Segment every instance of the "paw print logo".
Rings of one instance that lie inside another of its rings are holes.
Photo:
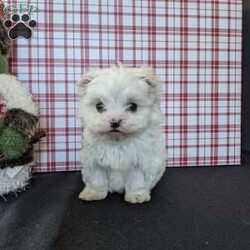
[[[19,37],[24,37],[22,38],[30,39],[32,36],[32,28],[36,27],[37,23],[35,20],[30,20],[30,16],[27,14],[23,14],[20,18],[20,15],[19,14],[15,14],[9,19],[5,20],[4,25],[5,27],[9,29],[8,34],[11,39],[15,39]]]

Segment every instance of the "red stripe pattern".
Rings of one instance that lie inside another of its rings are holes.
[[[172,1],[156,0],[99,1],[95,0],[77,1],[45,1],[35,0],[31,3],[38,7],[38,12],[30,15],[37,23],[32,38],[28,40],[21,38],[14,41],[14,56],[12,60],[12,71],[31,90],[41,109],[41,127],[47,131],[47,138],[36,148],[38,163],[36,171],[67,171],[80,169],[79,152],[81,145],[81,125],[77,117],[77,98],[75,84],[81,74],[90,68],[107,67],[118,61],[128,66],[151,65],[164,84],[161,106],[166,116],[163,128],[166,134],[166,144],[168,155],[168,166],[175,167],[185,166],[234,165],[240,164],[241,66],[241,36],[242,2],[238,0],[209,0],[205,1],[193,0]]]

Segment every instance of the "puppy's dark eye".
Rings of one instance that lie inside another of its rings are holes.
[[[105,106],[102,102],[98,102],[96,105],[96,108],[99,113],[101,113],[105,111]]]
[[[127,106],[127,111],[136,112],[137,108],[137,104],[133,102],[129,102]]]

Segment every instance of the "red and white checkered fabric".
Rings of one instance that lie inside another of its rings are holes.
[[[41,127],[47,130],[47,138],[37,147],[38,161],[37,171],[66,171],[80,169],[79,152],[81,145],[81,125],[76,115],[77,107],[76,82],[82,73],[89,68],[107,67],[119,60],[126,66],[151,65],[161,80],[165,83],[161,106],[167,116],[163,126],[167,136],[168,166],[234,165],[240,163],[241,91],[241,44],[242,0],[208,0],[204,1],[194,0],[132,0],[120,1],[116,0],[88,1],[73,0],[63,1],[56,0],[46,1],[35,0],[31,3],[38,8],[38,13],[31,13],[31,18],[37,21],[33,36],[30,40],[21,38],[14,41],[14,54],[12,62],[12,71],[30,89],[41,108]],[[12,1],[6,1],[7,5]]]

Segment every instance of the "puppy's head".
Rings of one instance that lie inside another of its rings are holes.
[[[79,115],[83,122],[84,128],[96,135],[102,136],[108,139],[114,140],[118,140],[143,132],[153,123],[159,121],[160,108],[159,108],[160,84],[150,68],[125,68],[120,65],[107,69],[87,72],[78,82],[80,98]]]

